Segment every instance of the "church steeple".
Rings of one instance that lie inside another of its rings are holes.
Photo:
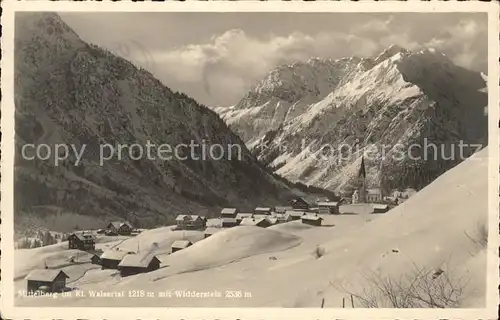
[[[366,171],[364,159],[364,155],[363,154],[361,161],[360,168],[358,173],[358,177],[361,181],[360,186],[358,190],[359,203],[365,203],[366,201],[366,192],[367,194],[366,187]]]
[[[366,179],[366,172],[364,160],[364,156],[362,156],[361,163],[358,175],[359,178]]]

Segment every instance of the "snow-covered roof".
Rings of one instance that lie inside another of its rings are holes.
[[[375,209],[387,209],[388,207],[388,205],[386,204],[374,204],[373,207]]]
[[[69,276],[61,270],[45,269],[38,269],[32,271],[26,276],[26,280],[30,280],[47,282],[51,282],[55,280],[61,273],[65,278],[69,278]]]
[[[313,221],[322,220],[324,219],[319,216],[311,215],[305,215],[301,217],[304,220],[309,220]]]
[[[221,219],[223,224],[225,222],[228,223],[235,223],[237,222],[235,218],[223,218]]]
[[[320,207],[336,207],[338,204],[338,202],[319,202],[316,204]]]
[[[257,226],[262,223],[266,223],[264,222],[268,219],[260,218],[246,218],[241,221],[240,225],[247,226]]]
[[[248,218],[253,216],[253,213],[238,213],[236,217],[237,219],[241,219]]]
[[[224,208],[223,210],[222,208],[221,214],[235,214],[237,210],[236,208]]]
[[[132,226],[129,222],[125,221],[115,221],[113,222],[112,222],[107,226],[111,225],[115,228],[118,229],[124,225],[129,226],[127,227],[132,228]]]
[[[197,215],[193,215],[181,214],[176,217],[176,221],[192,220],[195,221],[199,219],[204,219],[204,217]]]
[[[263,211],[267,212],[271,211],[271,208],[269,207],[257,207],[256,206],[255,211]]]
[[[155,255],[148,252],[149,253],[140,253],[128,254],[124,256],[120,263],[117,265],[120,267],[137,267],[146,268],[153,260],[157,259]]]
[[[275,214],[275,217],[278,219],[286,219],[292,216],[291,215],[289,212],[284,212],[286,213],[279,213]]]
[[[289,206],[276,206],[275,208],[275,212],[279,213],[283,213],[287,211],[288,210],[292,210],[293,208]]]
[[[266,219],[270,217],[269,215],[261,214],[254,214],[252,217],[256,219]]]
[[[303,211],[298,211],[290,210],[292,211],[288,211],[284,214],[289,214],[291,216],[299,216],[299,217],[304,215],[307,214]]]
[[[119,250],[112,250],[114,249],[106,251],[101,255],[100,259],[112,260],[122,260],[124,256],[128,254],[128,252]]]
[[[75,235],[78,239],[82,241],[89,240],[95,240],[96,238],[96,236],[90,232],[76,232],[71,235]]]
[[[177,240],[173,242],[172,247],[173,248],[185,248],[191,245],[192,243],[190,241],[186,240]]]

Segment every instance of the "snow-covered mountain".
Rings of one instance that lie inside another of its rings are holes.
[[[341,191],[352,190],[354,179],[358,172],[362,153],[371,152],[365,159],[369,184],[375,187],[381,186],[386,190],[401,187],[421,188],[463,159],[447,160],[442,158],[440,147],[444,148],[444,156],[450,156],[450,149],[455,143],[456,158],[459,158],[458,143],[487,145],[487,117],[484,110],[487,105],[486,81],[483,74],[458,67],[444,55],[431,48],[415,52],[393,45],[375,57],[369,58],[352,57],[336,60],[311,59],[307,62],[277,67],[263,80],[258,83],[233,107],[215,109],[223,118],[242,138],[260,160],[276,169],[277,173],[289,179]],[[438,146],[436,160],[430,146],[427,157],[423,157],[425,140]],[[465,156],[475,152],[476,147],[463,148]],[[411,159],[406,151],[415,143],[421,146],[412,148],[411,155],[419,160]]]
[[[102,226],[101,220],[120,217],[145,225],[164,223],[179,213],[194,212],[204,214],[216,213],[218,207],[226,205],[254,207],[258,205],[282,203],[289,194],[289,188],[265,171],[238,136],[233,133],[216,113],[183,94],[171,91],[149,73],[102,49],[84,42],[55,14],[47,13],[35,14],[18,14],[16,21],[15,73],[16,117],[16,162],[15,181],[17,222],[24,213],[35,213],[34,217],[45,216],[51,219],[57,214],[71,214],[73,224],[83,223],[88,227],[93,222]],[[153,144],[168,144],[173,148],[183,143],[206,141],[207,148],[216,144],[234,152],[232,161],[226,157],[218,161],[209,155],[206,160],[196,160],[195,156],[200,156],[200,148],[196,149],[196,155],[192,157],[188,149],[181,151],[186,159],[161,160],[153,150],[153,159],[132,160],[125,149],[123,158],[117,161],[117,156],[100,166],[99,159],[99,144],[138,144],[145,146],[148,140]],[[74,144],[77,151],[86,145],[80,165],[75,166],[75,155],[58,166],[48,160],[26,160],[21,157],[21,146],[28,143],[41,144]],[[240,145],[242,159],[238,161],[238,151],[228,145]]]

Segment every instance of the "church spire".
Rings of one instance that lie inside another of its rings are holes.
[[[366,177],[366,172],[364,160],[364,156],[362,156],[361,163],[358,175],[358,177],[365,179]]]

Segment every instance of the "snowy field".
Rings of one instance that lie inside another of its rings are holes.
[[[69,297],[22,297],[16,294],[16,304],[24,306],[147,306],[262,307],[320,307],[324,298],[324,307],[339,307],[353,294],[354,307],[363,307],[362,297],[370,296],[367,275],[387,276],[393,279],[400,279],[412,273],[416,267],[439,274],[440,279],[456,278],[465,283],[457,307],[484,307],[486,284],[486,249],[480,242],[482,226],[487,226],[487,174],[488,162],[486,149],[447,172],[401,205],[384,214],[371,214],[368,205],[348,205],[340,207],[343,214],[325,216],[322,227],[307,226],[296,220],[266,228],[241,226],[223,230],[206,239],[200,231],[173,231],[170,226],[146,231],[133,238],[113,238],[108,242],[99,241],[98,247],[115,247],[130,251],[154,251],[161,262],[160,269],[149,273],[121,278],[116,270],[101,270],[81,253],[77,264],[69,264],[68,259],[76,254],[76,250],[67,250],[66,243],[34,249],[16,250],[15,270],[17,290],[26,289],[26,281],[22,278],[32,269],[43,268],[45,262],[50,268],[60,268],[69,275],[68,286],[74,289]],[[178,239],[186,239],[195,243],[190,247],[169,255],[171,243]],[[91,294],[99,291],[119,293],[117,297],[92,297]],[[204,293],[198,297],[182,297],[182,292]],[[149,297],[139,297],[142,290]],[[76,296],[77,291],[87,296]]]

